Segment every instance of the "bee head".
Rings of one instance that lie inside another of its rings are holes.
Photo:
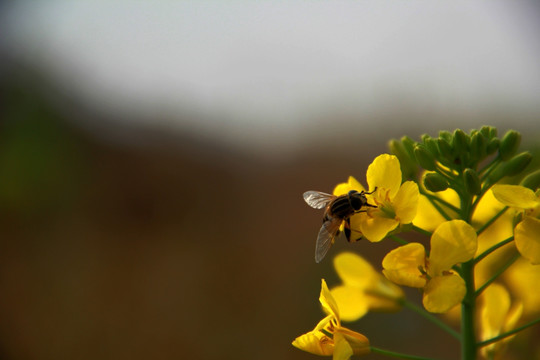
[[[359,192],[355,190],[352,190],[348,192],[348,193],[350,204],[355,211],[357,211],[361,209],[367,202],[367,200],[364,194],[364,192],[359,193]]]

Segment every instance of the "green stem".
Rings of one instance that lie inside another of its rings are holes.
[[[540,318],[535,320],[534,320],[520,327],[507,332],[503,334],[497,336],[490,339],[479,342],[477,344],[478,347],[483,347],[513,335],[523,330],[539,323],[540,323]]]
[[[481,254],[474,259],[474,263],[476,264],[477,263],[490,254],[501,247],[513,241],[514,240],[514,236],[512,236],[494,245],[486,250]]]
[[[447,324],[434,315],[428,312],[422,308],[417,306],[416,304],[411,303],[404,299],[403,305],[409,309],[417,313],[433,323],[457,339],[461,339],[461,335]]]
[[[431,237],[432,233],[431,232],[421,228],[415,225],[412,225],[412,229],[419,233],[420,233],[429,237]]]
[[[474,277],[474,262],[472,260],[462,264],[462,276],[466,285],[466,294],[462,302],[461,314],[462,338],[461,344],[462,356],[462,360],[475,360],[477,351],[476,342],[474,322],[475,312],[475,300]]]
[[[371,346],[370,345],[371,352],[376,353],[388,356],[393,357],[404,359],[415,360],[434,360],[433,358],[411,355],[395,352],[382,349]]]
[[[390,238],[395,241],[401,245],[405,245],[409,244],[409,242],[396,235],[389,235]]]
[[[475,296],[479,296],[484,290],[513,264],[520,256],[520,254],[519,253],[514,256],[502,267],[498,269],[496,273],[492,275],[490,279],[485,282],[481,287],[476,290],[475,295]]]
[[[483,225],[477,231],[477,235],[479,235],[486,229],[502,215],[506,212],[509,207],[508,208],[507,206],[502,209],[493,217]]]

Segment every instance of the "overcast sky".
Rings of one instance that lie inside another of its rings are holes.
[[[61,1],[20,1],[5,5],[0,29],[12,54],[43,69],[62,86],[100,110],[156,115],[152,121],[168,122],[168,126],[189,126],[202,131],[241,134],[255,125],[262,131],[298,133],[317,115],[332,108],[346,109],[360,118],[398,100],[438,109],[471,109],[479,111],[499,106],[540,113],[540,12],[535,2],[501,1],[418,1],[414,0],[352,1],[171,1],[150,2]],[[180,110],[199,112],[206,120],[186,124],[173,115]],[[143,117],[132,116],[130,121],[140,121]]]

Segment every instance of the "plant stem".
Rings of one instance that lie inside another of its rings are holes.
[[[474,259],[475,264],[477,263],[497,249],[513,241],[514,240],[514,236],[512,236],[498,243],[491,247],[486,250],[481,254]]]
[[[484,341],[478,342],[477,345],[479,347],[487,346],[488,345],[513,335],[523,330],[539,323],[540,323],[540,318],[535,320],[534,320],[518,328],[512,330],[505,333]]]
[[[505,212],[506,212],[509,207],[507,206],[502,209],[492,218],[483,225],[482,226],[477,232],[477,235],[479,235],[486,229],[501,216]]]
[[[412,225],[413,230],[424,235],[431,237],[432,233],[429,231],[423,229],[415,225]]]
[[[505,271],[521,256],[518,252],[518,254],[514,255],[505,265],[498,269],[496,273],[492,275],[490,279],[485,282],[481,287],[476,290],[475,295],[477,297],[494,281]]]
[[[371,346],[370,345],[371,352],[376,353],[388,356],[395,357],[403,359],[416,360],[434,360],[433,358],[429,358],[420,356],[411,355],[395,352],[382,349]]]
[[[411,303],[404,299],[403,305],[409,309],[417,313],[433,323],[457,339],[461,339],[461,335],[447,324],[434,315],[419,307],[415,304]]]
[[[398,236],[394,235],[389,235],[390,238],[395,241],[401,245],[405,245],[409,244],[409,242],[405,240]]]
[[[461,315],[462,320],[461,322],[462,330],[461,332],[462,336],[461,340],[462,360],[472,360],[476,359],[477,350],[474,324],[475,310],[475,302],[474,273],[474,261],[472,260],[462,264],[462,276],[466,285],[466,294],[462,302]]]

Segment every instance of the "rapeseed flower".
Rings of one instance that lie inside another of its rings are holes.
[[[370,347],[369,340],[362,334],[341,326],[341,320],[338,305],[328,288],[324,279],[322,279],[321,291],[319,300],[327,316],[319,322],[313,330],[296,338],[292,344],[296,347],[302,350],[316,355],[329,356],[333,356],[333,360],[347,360],[353,355],[364,355],[370,353]]]
[[[436,313],[444,313],[462,301],[466,292],[465,282],[452,268],[457,264],[471,260],[475,255],[477,248],[477,238],[476,233],[470,225],[461,220],[452,220],[439,225],[432,235],[431,240],[431,250],[428,258],[424,246],[419,243],[411,243],[397,248],[387,254],[383,260],[384,275],[396,284],[419,288],[423,288],[423,303],[426,310]]]
[[[492,284],[482,293],[479,312],[480,334],[481,340],[489,340],[505,332],[512,330],[521,316],[523,308],[522,304],[518,302],[512,306],[510,295],[506,289],[501,284]],[[511,340],[512,336],[506,338],[486,346],[481,349],[482,355],[487,358],[493,359],[496,354],[498,359],[501,357],[507,342]]]
[[[416,215],[418,204],[419,193],[417,184],[412,181],[407,181],[402,184],[402,175],[399,161],[395,155],[381,154],[369,165],[366,175],[369,191],[374,193],[367,198],[371,204],[378,206],[374,208],[368,208],[363,212],[353,215],[350,220],[352,230],[356,229],[370,241],[377,242],[385,238],[388,233],[394,230],[401,224],[410,224]],[[345,194],[351,190],[364,191],[364,188],[354,177],[350,176],[347,183],[338,184],[333,193],[337,196]]]
[[[493,194],[498,201],[505,205],[516,209],[518,215],[521,215],[522,220],[518,222],[514,229],[514,236],[516,247],[522,256],[528,260],[534,265],[540,264],[540,197],[530,189],[519,185],[494,185],[492,189]]]
[[[340,311],[341,319],[345,321],[354,321],[360,318],[369,311],[396,311],[401,309],[401,303],[404,298],[404,294],[401,288],[391,282],[374,269],[372,265],[363,258],[351,252],[345,252],[338,255],[334,258],[334,267],[339,276],[342,280],[343,284],[331,289],[331,294],[338,304]]]

